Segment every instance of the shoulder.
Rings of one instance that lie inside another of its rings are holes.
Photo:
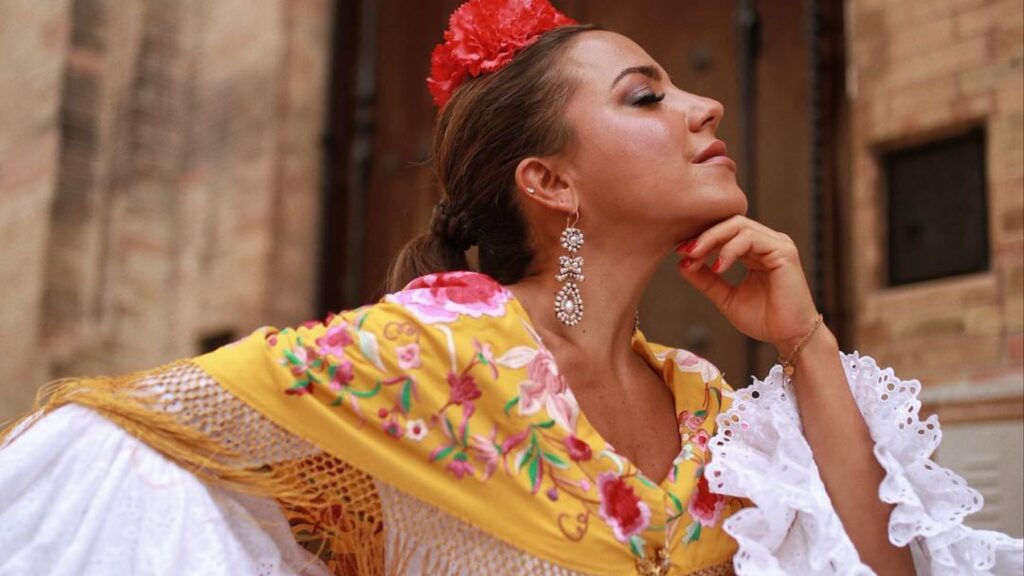
[[[507,314],[507,306],[514,299],[510,291],[488,275],[469,271],[456,271],[425,275],[414,280],[399,291],[385,295],[381,302],[386,308],[398,313],[409,313],[416,321],[426,324],[445,324],[454,323],[463,317],[480,318],[501,318]]]

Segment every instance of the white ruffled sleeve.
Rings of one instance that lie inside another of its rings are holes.
[[[716,433],[710,442],[712,458],[704,473],[713,492],[749,499],[756,506],[742,510],[725,521],[724,528],[740,545],[733,562],[738,575],[865,575],[874,573],[861,561],[831,504],[803,431],[795,398],[780,365],[774,365],[767,378],[735,392],[732,406],[718,417]],[[1021,575],[1024,571],[1024,541],[997,532],[971,529],[963,525],[964,517],[982,508],[982,496],[956,474],[928,459],[942,439],[936,415],[920,421],[919,381],[898,379],[890,368],[881,369],[870,356],[840,353],[850,387],[875,442],[874,453],[886,473],[879,490],[880,500],[895,505],[888,526],[889,540],[897,546],[911,545],[917,574],[952,575]]]
[[[163,576],[186,574],[221,575],[231,574],[324,576],[327,569],[294,541],[287,519],[274,501],[205,485],[195,476],[92,410],[73,404],[59,408],[41,418],[0,451],[0,576],[39,574],[75,576],[129,574]]]

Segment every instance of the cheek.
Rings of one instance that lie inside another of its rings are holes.
[[[618,183],[624,181],[635,182],[652,178],[664,177],[667,171],[678,172],[683,156],[682,136],[676,134],[662,122],[632,118],[626,119],[597,117],[591,119],[580,133],[580,145],[577,164],[588,179],[596,183]]]

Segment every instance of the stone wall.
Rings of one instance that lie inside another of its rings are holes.
[[[852,211],[851,270],[857,315],[856,346],[873,354],[880,363],[923,382],[926,401],[953,420],[961,419],[950,404],[961,404],[965,410],[980,398],[999,399],[1003,409],[994,412],[998,418],[1021,418],[1024,413],[1024,299],[1022,284],[1024,256],[1024,10],[1018,0],[848,0],[847,35],[849,50],[848,90],[851,101],[853,195],[848,208]],[[884,191],[877,149],[937,138],[972,124],[986,126],[986,159],[991,265],[987,271],[890,288],[884,287],[885,249]],[[976,419],[992,412],[976,410],[965,419]]]
[[[332,16],[331,0],[282,0],[253,3],[242,0],[71,0],[67,2],[11,2],[0,7],[0,81],[0,200],[0,237],[5,239],[0,281],[7,288],[0,302],[5,360],[0,363],[0,420],[26,409],[36,388],[50,378],[74,374],[119,373],[202,352],[203,342],[239,336],[264,323],[294,324],[313,315],[317,273],[322,131],[326,102]]]

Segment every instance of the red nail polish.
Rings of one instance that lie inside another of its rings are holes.
[[[685,252],[689,252],[692,251],[695,246],[697,242],[697,240],[691,240],[681,246],[681,250]]]
[[[689,258],[684,258],[681,263],[681,267],[688,268],[692,265],[693,261],[693,260]]]
[[[718,272],[721,266],[721,260],[717,258],[711,269],[714,272]]]

